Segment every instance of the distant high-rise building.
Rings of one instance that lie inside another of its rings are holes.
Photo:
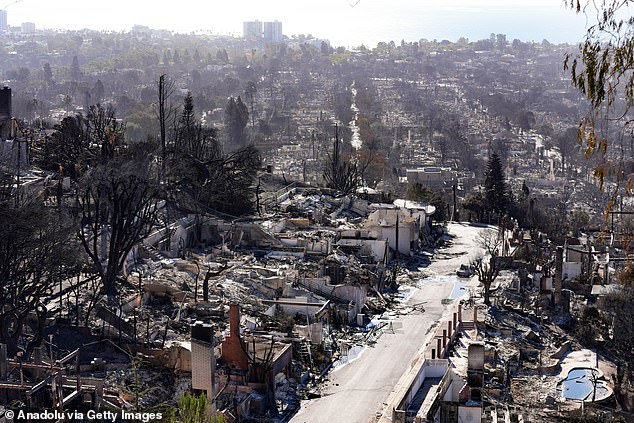
[[[30,34],[35,33],[36,27],[35,28],[35,23],[31,22],[25,22],[21,24],[21,33],[24,34]]]
[[[253,21],[247,21],[243,22],[243,35],[245,39],[260,39],[262,36],[262,22],[257,20]]]
[[[7,17],[7,13],[6,10],[0,10],[0,31],[4,31],[8,29]]]
[[[264,22],[263,31],[264,40],[269,42],[273,42],[277,43],[282,42],[282,23],[276,20],[272,22]]]

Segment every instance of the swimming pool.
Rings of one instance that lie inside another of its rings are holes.
[[[602,375],[597,369],[589,368],[573,368],[568,373],[567,377],[558,384],[557,391],[560,397],[571,400],[584,401],[599,401],[607,398],[612,395],[612,390],[608,387],[605,381],[601,379]]]

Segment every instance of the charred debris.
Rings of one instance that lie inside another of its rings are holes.
[[[412,309],[402,306],[398,285],[412,282],[416,273],[409,274],[408,265],[416,270],[428,263],[434,244],[423,245],[421,240],[430,240],[432,206],[414,203],[373,203],[351,195],[342,195],[326,189],[305,188],[293,185],[264,194],[262,214],[257,218],[231,219],[226,216],[186,216],[152,232],[128,255],[116,301],[95,294],[92,276],[84,272],[72,280],[63,280],[47,301],[43,342],[30,353],[9,358],[6,345],[0,346],[0,400],[7,410],[83,409],[124,410],[165,410],[176,405],[183,393],[191,391],[206,395],[213,409],[229,421],[248,421],[255,418],[283,419],[298,410],[300,400],[319,395],[318,385],[335,363],[344,363],[349,350],[359,345],[372,345],[388,325],[379,318],[383,312],[409,313]]]

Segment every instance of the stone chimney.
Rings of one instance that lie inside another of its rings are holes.
[[[212,326],[208,324],[204,324],[200,321],[191,326],[191,345],[192,379],[192,388],[205,391],[209,399],[213,398],[215,394],[215,378],[216,362],[214,352],[214,331]]]

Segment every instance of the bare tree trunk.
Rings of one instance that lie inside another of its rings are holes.
[[[486,305],[490,305],[490,290],[492,282],[493,281],[488,280],[482,282],[484,287],[484,302]]]

